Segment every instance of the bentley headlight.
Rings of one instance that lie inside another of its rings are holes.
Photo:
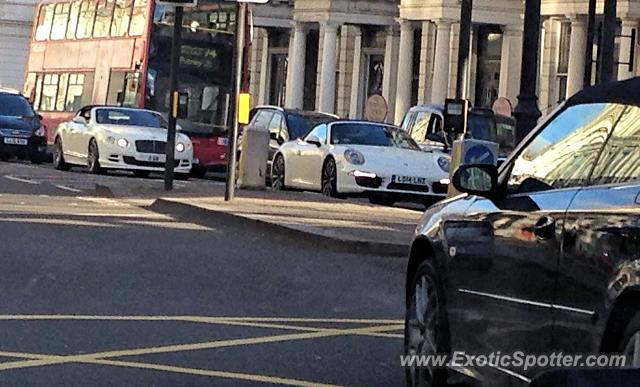
[[[443,171],[448,173],[450,168],[450,162],[449,158],[440,156],[437,161],[438,165],[441,169]]]
[[[186,148],[185,144],[181,142],[180,142],[176,144],[176,151],[179,152],[184,152]]]
[[[129,144],[127,140],[123,138],[121,138],[117,140],[117,145],[123,148],[124,148],[128,147],[128,143]]]
[[[365,159],[364,155],[360,152],[356,150],[351,149],[347,149],[344,153],[344,156],[347,162],[353,165],[361,165],[365,163]]]

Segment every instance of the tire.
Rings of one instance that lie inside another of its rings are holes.
[[[635,368],[640,368],[640,310],[638,310],[629,321],[624,330],[622,335],[622,339],[618,346],[618,352],[627,355],[627,366],[631,366]],[[636,355],[634,358],[634,352]]]
[[[392,206],[395,204],[395,200],[387,196],[381,195],[374,195],[369,197],[369,202],[372,204],[377,205],[388,206]]]
[[[191,174],[192,177],[201,179],[205,177],[206,175],[206,169],[202,167],[192,167]]]
[[[67,163],[64,159],[63,147],[61,138],[57,137],[54,144],[53,165],[56,170],[67,171],[71,169],[71,165]]]
[[[282,154],[278,154],[275,158],[272,165],[271,172],[271,186],[274,191],[278,191],[285,190],[285,165],[284,158]]]
[[[404,350],[405,355],[429,355],[450,353],[449,331],[444,308],[443,291],[437,273],[430,262],[426,261],[419,265],[409,288],[405,321]],[[406,372],[406,386],[411,387],[434,387],[446,385],[447,373],[446,369],[442,369],[407,367]]]
[[[337,173],[336,164],[334,159],[330,157],[324,163],[321,175],[321,191],[324,196],[328,197],[332,197],[337,198],[342,196],[337,193]]]
[[[87,161],[89,172],[92,174],[102,174],[104,171],[100,165],[99,158],[99,150],[98,145],[95,139],[91,139],[89,143],[88,150]]]
[[[149,177],[150,173],[150,171],[142,170],[134,170],[134,175],[139,178],[145,178]]]

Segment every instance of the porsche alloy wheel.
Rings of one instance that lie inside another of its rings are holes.
[[[327,197],[337,197],[337,179],[336,166],[335,161],[330,157],[325,163],[322,172],[321,187],[322,185],[322,194]]]

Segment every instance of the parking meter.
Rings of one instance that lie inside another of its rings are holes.
[[[466,133],[467,129],[469,106],[469,101],[464,99],[446,99],[444,111],[444,129],[445,133],[449,134],[451,138],[456,139],[462,134]]]

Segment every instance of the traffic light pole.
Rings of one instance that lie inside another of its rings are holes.
[[[166,157],[165,162],[164,185],[166,191],[171,191],[173,187],[175,159],[176,135],[176,130],[178,111],[179,100],[178,89],[178,78],[182,27],[183,11],[183,7],[177,6],[175,10],[174,30],[173,34],[171,54],[170,75],[170,110],[168,120],[168,126],[166,147],[165,151]]]
[[[235,195],[237,155],[237,141],[239,128],[238,115],[238,94],[241,92],[243,71],[243,61],[245,42],[246,21],[248,4],[243,2],[238,2],[236,6],[236,30],[235,32],[236,42],[234,50],[233,81],[233,88],[231,92],[230,110],[232,119],[232,126],[229,132],[227,158],[228,162],[225,195],[225,201],[229,201],[233,199]]]
[[[613,80],[614,66],[615,41],[617,25],[617,0],[604,0],[604,19],[602,33],[600,55],[600,66],[599,83],[609,82]]]
[[[468,61],[470,48],[470,43],[472,20],[472,0],[461,0],[460,32],[459,39],[459,46],[457,67],[456,88],[456,99],[465,99],[464,90],[468,65]]]

